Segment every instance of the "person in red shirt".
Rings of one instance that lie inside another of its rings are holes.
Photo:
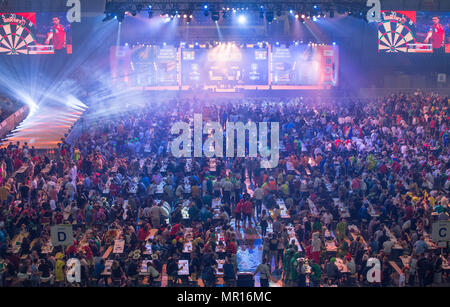
[[[251,201],[247,199],[245,199],[242,209],[243,213],[243,226],[245,229],[246,222],[248,219],[248,227],[252,226],[251,225],[251,220],[253,216],[253,205]]]
[[[235,224],[236,228],[240,228],[240,222],[242,218],[242,214],[244,201],[242,198],[237,204],[235,210]]]
[[[380,165],[379,169],[381,174],[384,175],[385,175],[388,170],[388,169],[385,163],[384,162]]]
[[[14,168],[17,172],[18,168],[19,170],[23,164],[21,160],[17,157],[14,160]]]
[[[172,228],[170,232],[170,236],[174,237],[175,236],[180,232],[184,231],[183,230],[183,229],[181,224],[175,224]]]
[[[436,123],[434,119],[431,119],[430,124],[431,134],[434,135],[435,133]]]
[[[150,232],[150,224],[146,223],[145,226],[140,228],[138,234],[138,240],[141,241],[145,241],[145,240],[148,236]]]
[[[433,51],[436,54],[441,54],[445,53],[445,32],[443,27],[439,22],[439,17],[437,16],[433,16],[435,17],[432,17],[433,24],[429,30],[426,37],[425,42],[427,45],[431,38],[431,40]]]
[[[408,220],[412,218],[413,216],[413,207],[411,205],[407,205],[405,211],[405,216],[406,220]]]
[[[52,21],[53,21],[53,26],[52,26],[45,42],[46,45],[50,45],[49,44],[51,40],[52,42],[55,53],[56,54],[65,52],[66,44],[66,35],[65,28],[60,24],[60,20],[58,17],[54,17]]]
[[[235,243],[233,242],[235,241],[228,241],[226,245],[226,252],[232,254],[236,254],[237,252],[237,248]]]

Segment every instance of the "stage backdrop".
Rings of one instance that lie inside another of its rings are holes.
[[[225,43],[197,44],[182,44],[178,47],[169,44],[159,45],[146,45],[111,47],[111,71],[113,78],[116,82],[124,82],[130,87],[146,90],[171,90],[212,89],[218,91],[235,91],[235,89],[260,90],[330,89],[338,85],[339,57],[338,47],[329,45],[291,43],[290,45],[280,44],[271,45],[267,43],[247,44]]]

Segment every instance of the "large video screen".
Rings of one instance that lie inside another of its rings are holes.
[[[163,86],[176,86],[179,84],[178,79],[178,48],[171,46],[166,46],[161,47],[157,46],[156,49],[156,59],[155,63],[156,77],[157,84]]]
[[[25,55],[48,54],[72,54],[72,37],[71,24],[67,21],[65,13],[42,13],[27,12],[23,13],[0,13],[0,55]]]
[[[381,15],[382,19],[378,26],[378,51],[382,53],[431,53],[439,54],[450,53],[450,12],[428,12],[406,11],[382,11]]]
[[[111,72],[114,80],[123,81],[129,86],[146,90],[172,90],[211,89],[221,91],[233,91],[237,89],[262,90],[273,89],[328,89],[337,85],[338,75],[338,46],[297,44],[291,46],[279,45],[272,47],[269,43],[246,44],[239,45],[232,43],[197,44],[182,44],[179,48],[172,45],[146,45],[111,47]]]
[[[272,49],[271,73],[272,73],[271,83],[273,89],[318,89],[325,88],[337,85],[337,60],[338,56],[336,46],[329,46],[313,44],[293,44],[288,46],[277,44]]]
[[[162,87],[159,89],[177,89],[179,85],[179,49],[172,45],[168,45],[164,44],[163,46],[153,45],[124,46],[111,48],[111,72],[115,81],[124,81],[128,84],[135,87]]]
[[[268,86],[268,50],[267,46],[249,45],[241,47],[233,43],[224,43],[208,48],[197,47],[193,46],[181,49],[181,76],[182,84],[186,87],[196,88],[203,87],[227,89],[232,89],[237,87],[256,86]]]

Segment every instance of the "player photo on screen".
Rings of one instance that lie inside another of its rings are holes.
[[[416,39],[421,42],[425,44],[431,44],[432,52],[437,54],[450,53],[450,13],[443,13],[439,12],[435,13],[431,12],[417,12],[417,28]]]

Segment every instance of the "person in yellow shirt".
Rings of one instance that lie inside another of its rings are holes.
[[[77,147],[75,145],[73,152],[73,160],[76,164],[78,162],[81,156],[81,153]]]
[[[287,183],[288,182],[284,182],[281,186],[280,189],[281,187],[281,191],[282,191],[284,196],[289,196],[289,187]]]
[[[64,271],[65,267],[65,262],[63,261],[64,255],[61,253],[57,253],[56,257],[57,259],[55,265],[55,282],[59,285],[63,284],[65,280],[65,275]]]

